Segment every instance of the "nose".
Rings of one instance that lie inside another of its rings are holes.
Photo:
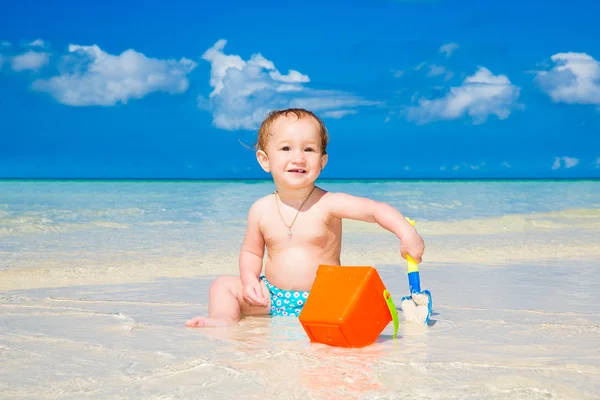
[[[295,150],[293,153],[292,161],[295,163],[303,163],[305,160],[305,156],[303,151],[301,150]]]

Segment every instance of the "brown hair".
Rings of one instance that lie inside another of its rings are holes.
[[[298,119],[307,118],[314,118],[318,123],[320,128],[321,146],[321,154],[326,155],[326,149],[329,139],[327,130],[321,119],[316,116],[313,112],[300,108],[289,108],[287,109],[271,111],[261,125],[258,132],[258,139],[255,145],[256,150],[260,150],[265,151],[268,140],[268,136],[271,135],[270,130],[272,125],[278,118],[282,116],[286,117],[290,114],[294,114]]]

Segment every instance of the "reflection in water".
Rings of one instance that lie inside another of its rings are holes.
[[[314,344],[308,352],[313,365],[299,369],[299,380],[305,390],[309,393],[311,398],[336,399],[342,398],[357,399],[366,393],[374,391],[381,391],[386,389],[373,366],[380,362],[385,353],[383,347],[377,344],[359,349],[349,349],[329,347],[321,344]]]

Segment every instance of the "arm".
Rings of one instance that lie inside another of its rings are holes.
[[[416,262],[420,262],[424,249],[424,243],[422,238],[400,212],[393,207],[386,203],[376,201],[366,198],[358,197],[342,193],[329,193],[330,197],[328,202],[331,215],[338,218],[347,218],[367,222],[376,223],[385,229],[395,234],[400,240],[402,244],[401,252],[405,259],[407,252]]]
[[[264,254],[264,240],[259,227],[260,215],[258,201],[249,210],[246,233],[240,250],[239,263],[240,277],[244,286],[257,282],[262,268],[262,262]]]

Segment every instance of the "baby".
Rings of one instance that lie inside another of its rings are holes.
[[[186,322],[187,327],[223,326],[235,324],[246,315],[299,316],[320,264],[340,265],[340,260],[343,218],[375,223],[396,235],[400,241],[400,251],[403,258],[408,254],[417,262],[421,262],[425,242],[402,214],[388,204],[346,194],[328,192],[314,185],[328,160],[327,148],[328,134],[322,121],[312,112],[302,109],[287,109],[271,112],[259,128],[256,157],[261,167],[272,176],[277,191],[256,201],[250,208],[247,220],[247,228],[239,256],[239,276],[221,276],[213,282],[209,291],[209,315],[196,317]],[[261,274],[266,247],[267,252],[264,277]]]

